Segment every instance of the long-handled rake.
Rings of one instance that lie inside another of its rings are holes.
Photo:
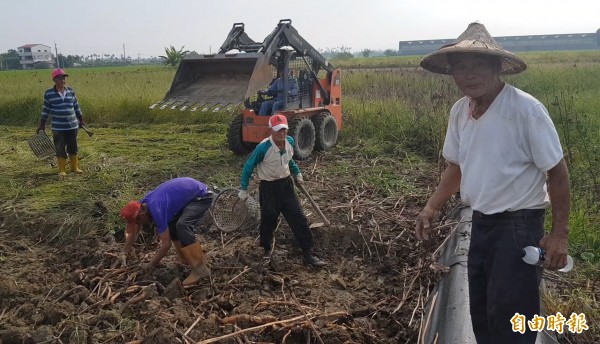
[[[330,222],[325,216],[311,196],[308,192],[304,185],[300,183],[295,183],[296,187],[306,196],[313,208],[325,223],[326,225],[330,225]],[[312,227],[317,227],[317,224],[314,224],[316,225]]]
[[[248,197],[244,202],[238,198],[239,189],[223,189],[215,198],[210,209],[214,223],[222,232],[232,232],[241,229],[249,228],[257,224],[260,220],[260,207],[258,201],[252,197]]]

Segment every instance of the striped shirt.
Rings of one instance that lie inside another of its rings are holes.
[[[243,170],[241,178],[241,189],[246,190],[249,184],[253,172],[256,166],[259,180],[272,181],[284,178],[290,176],[290,170],[295,175],[299,174],[300,170],[296,162],[292,159],[294,140],[291,136],[286,136],[285,150],[280,150],[273,141],[271,135],[259,143],[252,154],[245,164]]]
[[[74,91],[71,87],[66,87],[64,97],[63,99],[55,87],[45,90],[44,97],[43,108],[41,116],[42,120],[47,120],[48,116],[51,116],[51,129],[54,131],[60,131],[78,129],[82,114]]]

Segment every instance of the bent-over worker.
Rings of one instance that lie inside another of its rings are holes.
[[[150,262],[142,267],[144,271],[150,272],[155,268],[162,258],[166,256],[172,242],[183,263],[189,264],[192,273],[181,283],[185,286],[195,284],[203,278],[209,276],[210,271],[206,264],[201,244],[196,241],[194,230],[212,203],[212,193],[205,184],[192,178],[186,177],[180,177],[165,182],[149,193],[139,201],[130,201],[121,211],[121,216],[127,221],[126,234],[126,239],[123,251],[120,257],[122,264],[126,264],[126,259],[138,235],[141,225],[155,222],[160,240],[160,247]]]

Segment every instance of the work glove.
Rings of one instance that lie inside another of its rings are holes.
[[[247,190],[240,190],[238,194],[239,199],[243,201],[246,201],[244,200],[248,199],[249,195]]]
[[[40,120],[40,123],[36,131],[36,134],[39,134],[40,131],[45,131],[46,120]]]
[[[297,184],[302,184],[304,182],[303,177],[301,173],[299,173],[295,176],[295,180]]]
[[[127,263],[127,254],[123,252],[119,254],[119,258],[120,266],[122,267],[126,267]]]

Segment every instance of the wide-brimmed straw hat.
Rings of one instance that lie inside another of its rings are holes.
[[[447,74],[452,74],[448,58],[448,54],[453,53],[472,53],[499,56],[502,61],[502,67],[501,74],[516,74],[526,70],[527,66],[526,62],[516,55],[502,48],[493,38],[486,29],[484,25],[479,23],[471,23],[463,33],[453,43],[443,46],[437,50],[423,57],[420,63],[421,67],[434,73]]]

